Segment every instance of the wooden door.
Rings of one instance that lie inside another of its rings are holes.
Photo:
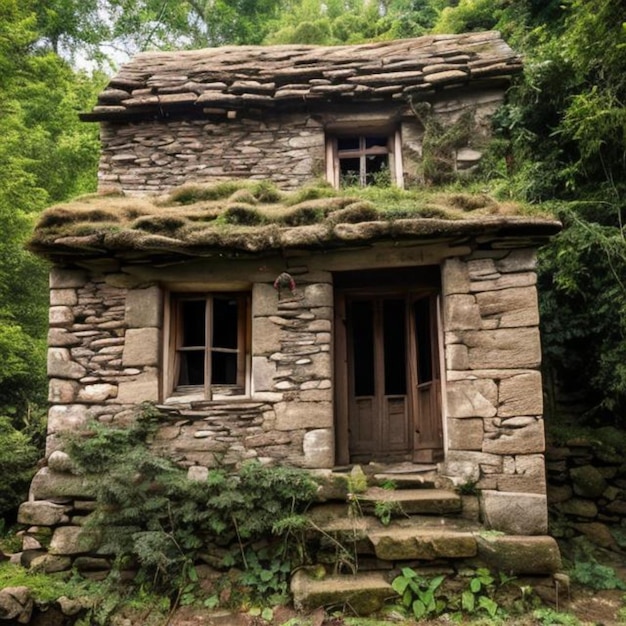
[[[442,429],[439,398],[440,392],[436,343],[436,319],[433,315],[433,298],[406,294],[369,294],[349,294],[338,299],[338,310],[345,323],[345,336],[338,337],[337,348],[340,353],[345,350],[345,359],[339,354],[337,361],[337,384],[347,390],[347,394],[338,393],[338,428],[347,427],[347,438],[338,433],[338,442],[347,439],[347,453],[338,446],[338,462],[369,462],[434,461],[442,447]],[[342,411],[347,414],[342,420]]]

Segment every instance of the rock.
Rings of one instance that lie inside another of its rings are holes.
[[[21,504],[18,511],[18,522],[22,524],[40,526],[52,526],[61,523],[64,519],[67,520],[66,511],[66,507],[46,501],[30,501]]]
[[[60,450],[56,450],[49,455],[48,460],[48,466],[51,471],[61,473],[73,473],[75,469],[74,463],[68,454]]]
[[[478,557],[489,566],[508,574],[519,575],[540,575],[551,574],[559,570],[562,566],[559,548],[557,542],[550,536],[506,536],[494,534],[485,533],[477,535]]]
[[[557,506],[562,513],[578,517],[591,518],[596,518],[598,511],[596,504],[592,501],[579,498],[573,498],[558,505]]]
[[[30,563],[31,570],[49,573],[71,570],[72,560],[69,556],[62,556],[47,554],[43,554],[33,559]]]
[[[296,608],[308,610],[326,606],[347,605],[358,615],[368,615],[380,609],[387,598],[394,597],[395,593],[382,573],[369,572],[359,573],[355,576],[330,576],[320,579],[310,578],[304,570],[298,570],[291,579],[291,590]]]
[[[129,328],[144,328],[155,327],[160,328],[162,325],[162,290],[157,286],[137,289],[130,289],[126,295],[125,308],[125,322]]]
[[[577,495],[588,498],[597,498],[601,496],[607,487],[607,483],[602,475],[596,468],[591,465],[586,465],[570,469],[570,476],[573,486],[574,491]]]
[[[502,492],[486,490],[481,493],[481,506],[485,522],[488,528],[515,535],[546,535],[548,526],[547,505],[547,499],[545,495],[514,492]]]
[[[32,613],[34,604],[29,587],[23,586],[17,586],[15,587],[6,587],[0,591],[0,619],[5,620],[12,620],[13,623],[22,624],[29,624]]]
[[[581,533],[586,536],[588,540],[597,545],[604,548],[609,548],[615,545],[615,540],[609,529],[605,524],[598,522],[591,522],[589,523],[579,523],[573,524],[574,528]]]
[[[82,527],[72,526],[62,526],[55,529],[50,545],[49,550],[50,554],[57,555],[67,555],[80,554],[95,551],[98,547],[100,543],[100,534],[94,529],[86,529]]]
[[[143,366],[157,366],[159,362],[160,332],[158,328],[140,328],[126,330],[122,360],[124,367]]]
[[[319,468],[332,467],[334,460],[334,441],[333,434],[331,429],[315,429],[305,433],[303,441],[304,466],[310,468]]]

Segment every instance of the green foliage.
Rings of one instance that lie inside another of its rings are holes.
[[[134,425],[121,429],[94,424],[85,432],[68,440],[68,451],[80,471],[92,477],[95,483],[99,508],[94,521],[102,530],[106,549],[118,555],[119,567],[130,560],[139,566],[138,583],[151,585],[169,595],[191,601],[197,589],[194,565],[200,553],[222,553],[222,567],[237,567],[243,572],[232,584],[231,597],[234,602],[249,597],[282,598],[286,591],[286,581],[293,565],[302,554],[296,537],[301,526],[296,521],[315,493],[316,486],[307,472],[288,468],[271,468],[256,462],[244,463],[236,473],[222,468],[210,470],[206,482],[189,481],[183,470],[170,461],[151,452],[145,442],[154,428],[157,414],[148,406]],[[277,538],[269,543],[259,541],[273,536]]]
[[[13,426],[11,418],[0,416],[0,517],[15,509],[25,498],[28,491],[28,485],[34,473],[34,468],[40,453],[27,433],[21,432]]]
[[[437,597],[437,591],[445,580],[445,576],[441,575],[430,579],[419,575],[412,568],[402,568],[401,574],[392,581],[392,587],[402,598],[402,604],[411,611],[415,618],[419,620],[425,617],[434,617],[441,614],[446,609],[446,602]]]
[[[495,579],[487,569],[479,567],[469,581],[468,586],[461,594],[461,607],[463,611],[469,614],[484,612],[492,619],[496,617],[499,607],[498,603],[493,598],[496,586]]]
[[[557,624],[568,626],[580,626],[580,621],[573,615],[568,613],[564,613],[551,608],[543,607],[533,611],[532,616],[543,626],[551,626]]]
[[[610,566],[599,563],[595,558],[590,555],[586,555],[585,560],[576,559],[569,573],[572,581],[594,590],[604,590],[617,589],[626,590],[626,583],[616,574],[615,569]]]
[[[565,391],[584,391],[592,409],[588,416],[592,423],[622,423],[623,410],[626,406],[626,313],[626,247],[621,229],[584,220],[570,211],[561,213],[567,228],[540,254],[539,277],[540,303],[542,320],[544,363],[555,375],[558,382]]]

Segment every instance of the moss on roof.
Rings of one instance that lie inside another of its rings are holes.
[[[36,253],[52,259],[80,255],[86,256],[144,254],[149,257],[162,253],[190,256],[209,256],[215,253],[258,253],[290,248],[313,249],[339,247],[348,243],[369,243],[382,240],[469,236],[488,231],[495,236],[518,236],[547,237],[558,230],[560,224],[551,216],[534,212],[524,205],[497,201],[488,195],[423,190],[407,191],[396,188],[375,188],[336,190],[323,183],[309,186],[293,193],[283,193],[267,181],[224,181],[209,185],[185,185],[164,196],[134,197],[115,195],[91,195],[78,198],[66,204],[51,207],[42,214],[29,245]]]

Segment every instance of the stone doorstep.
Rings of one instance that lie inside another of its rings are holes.
[[[358,500],[364,512],[369,512],[373,511],[377,503],[382,503],[397,506],[405,514],[428,514],[439,515],[460,513],[462,509],[462,501],[460,496],[452,491],[441,489],[412,489],[390,490],[377,487],[372,487],[362,494],[358,494]]]
[[[386,600],[397,596],[387,580],[387,575],[377,572],[360,572],[355,575],[341,575],[327,576],[321,579],[311,578],[305,570],[299,570],[293,576],[291,582],[291,592],[293,596],[295,607],[300,610],[313,610],[320,607],[338,606],[342,607],[347,605],[358,615],[368,615],[381,609]]]
[[[368,537],[374,547],[375,554],[379,559],[393,561],[418,559],[423,560],[433,560],[441,558],[454,559],[463,559],[477,556],[477,544],[474,532],[451,529],[443,527],[416,527],[411,528],[389,528],[369,533]]]
[[[417,488],[428,489],[436,488],[442,480],[436,471],[422,473],[404,473],[400,474],[392,473],[380,473],[374,474],[373,478],[377,485],[383,485],[386,483],[393,483],[397,489],[413,489]]]

